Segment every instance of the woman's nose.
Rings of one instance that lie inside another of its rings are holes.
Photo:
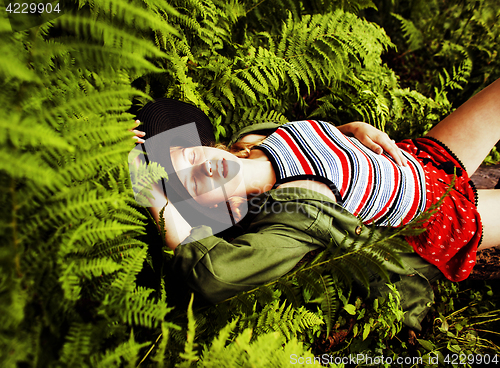
[[[204,164],[205,165],[205,169],[209,177],[212,177],[213,176],[213,172],[212,167],[210,160],[206,160]]]

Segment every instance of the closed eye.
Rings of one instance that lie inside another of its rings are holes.
[[[191,154],[192,158],[192,164],[194,165],[196,162],[196,151],[194,148],[192,151],[192,156]]]

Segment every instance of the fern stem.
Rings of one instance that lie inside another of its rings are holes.
[[[468,326],[472,327],[473,326],[479,325],[487,323],[496,322],[494,321],[498,321],[500,320],[500,316],[499,318],[489,319],[491,320],[482,321],[474,323],[469,324]]]
[[[500,332],[493,331],[489,330],[475,329],[474,330],[476,331],[489,333],[493,334],[500,335]]]
[[[245,14],[247,15],[254,9],[259,6],[264,2],[267,0],[261,0],[261,1],[252,7],[247,11],[246,12]]]
[[[14,258],[14,263],[17,275],[20,279],[22,276],[20,261],[20,252],[17,251],[19,247],[19,240],[17,234],[18,230],[17,227],[16,204],[15,206],[16,198],[16,194],[15,187],[14,178],[11,178],[11,183],[10,187],[12,206],[12,220],[11,224],[12,232],[12,237],[14,249],[16,250],[16,254]]]
[[[361,248],[354,250],[336,257],[321,262],[315,263],[315,264],[308,267],[305,267],[299,270],[301,271],[312,269],[318,266],[327,264],[331,262],[341,260],[345,258],[354,254],[358,253]],[[380,242],[384,242],[388,240],[388,239],[392,239],[398,236],[399,236],[399,232],[396,233],[373,243],[365,247],[362,248],[365,249],[369,249],[377,246]],[[295,272],[288,274],[291,276],[295,274]]]
[[[465,25],[462,29],[462,31],[456,42],[458,45],[460,42],[460,41],[464,34],[471,20],[474,15],[474,11],[472,11],[472,13],[468,19]]]
[[[452,313],[446,317],[444,318],[447,319],[448,319],[459,313],[460,313],[473,306],[474,305],[469,305],[467,306],[466,306]]]
[[[137,368],[144,362],[153,350],[158,342],[161,338],[163,335],[163,333],[160,333],[158,337],[154,343],[152,345],[148,351],[144,356],[140,362],[138,363]]]

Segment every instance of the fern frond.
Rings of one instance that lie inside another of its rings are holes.
[[[176,367],[183,368],[183,367],[188,368],[190,367],[192,363],[198,361],[199,358],[197,352],[195,351],[196,345],[194,342],[195,334],[195,321],[192,310],[192,304],[194,299],[194,295],[191,295],[187,313],[188,323],[187,335],[184,352],[179,355],[183,360],[181,363],[176,365]]]
[[[315,270],[314,272],[315,274],[321,282],[321,285],[324,291],[322,296],[318,298],[321,302],[321,309],[323,312],[325,322],[327,330],[326,334],[328,336],[333,325],[334,319],[336,315],[337,311],[339,307],[339,300],[338,300],[333,278],[329,275],[323,275]]]
[[[134,281],[135,281],[137,275],[142,269],[143,264],[146,257],[146,250],[143,248],[132,248],[129,252],[128,257],[124,258],[121,263],[122,268],[113,281],[111,287],[116,290],[124,293],[133,291],[135,287]]]
[[[300,292],[296,285],[294,284],[292,280],[284,279],[280,278],[277,282],[276,285],[278,289],[284,293],[288,301],[291,302],[291,305],[297,308],[301,305],[302,298],[300,298]]]
[[[404,18],[400,15],[395,13],[390,14],[397,19],[401,24],[401,28],[403,32],[404,36],[407,40],[409,50],[413,51],[417,50],[423,46],[423,35],[421,31],[416,27],[412,21]]]
[[[123,318],[123,322],[132,325],[143,326],[149,328],[156,327],[165,317],[165,316],[171,309],[166,306],[166,304],[160,304],[150,298],[150,294],[154,291],[150,289],[139,288],[132,293],[125,296],[118,305],[112,307],[118,309],[119,315]]]
[[[55,188],[58,181],[57,175],[52,172],[50,167],[43,158],[43,153],[25,153],[14,150],[3,150],[2,151],[4,159],[0,163],[0,170],[14,179],[19,181],[28,180],[36,186]],[[16,162],[15,166],[10,163]]]
[[[116,261],[120,260],[123,256],[124,252],[126,254],[130,249],[141,248],[145,246],[145,244],[137,239],[131,238],[129,234],[124,234],[108,241],[102,242],[97,244],[91,249],[86,253],[79,253],[80,256],[84,258],[99,258],[107,256]]]
[[[117,237],[128,231],[142,231],[140,226],[134,225],[128,225],[122,224],[115,220],[108,219],[104,220],[96,218],[92,218],[83,222],[73,230],[68,232],[63,236],[66,246],[60,252],[61,256],[75,251],[84,250],[91,247],[97,242],[106,241]]]
[[[131,331],[128,341],[119,344],[117,347],[109,349],[103,354],[95,355],[91,357],[91,366],[97,367],[97,366],[105,368],[113,368],[121,365],[124,363],[128,363],[129,367],[131,363],[135,365],[137,363],[140,350],[148,345],[148,343],[139,343],[135,341],[133,331]]]
[[[82,356],[87,356],[91,353],[92,345],[92,338],[93,326],[90,324],[78,323],[76,322],[71,325],[68,333],[66,336],[66,342],[63,347],[61,356],[59,360],[61,363],[67,366],[74,366],[82,363]]]
[[[170,15],[174,16],[179,13],[168,3],[148,2],[149,8],[145,9],[132,3],[124,2],[119,2],[108,0],[101,0],[97,1],[89,1],[94,14],[103,16],[105,18],[111,18],[115,23],[119,23],[125,26],[132,27],[136,29],[159,31],[165,33],[171,33],[176,34],[177,32],[170,22],[165,22],[163,15]],[[82,1],[80,6],[86,3]]]
[[[280,332],[288,341],[309,329],[315,330],[324,323],[322,319],[315,314],[302,307],[294,308],[290,303],[287,307],[287,301],[280,304],[277,300],[272,303],[267,304],[259,314],[258,319],[252,323],[246,325],[253,328],[253,339],[264,334],[274,331]]]

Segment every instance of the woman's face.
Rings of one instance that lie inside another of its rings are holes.
[[[171,158],[174,169],[180,180],[191,196],[199,203],[205,206],[210,207],[225,201],[231,196],[236,195],[241,196],[245,196],[245,192],[241,167],[241,160],[232,154],[220,149],[210,147],[196,146],[198,147],[178,148],[171,149]]]

